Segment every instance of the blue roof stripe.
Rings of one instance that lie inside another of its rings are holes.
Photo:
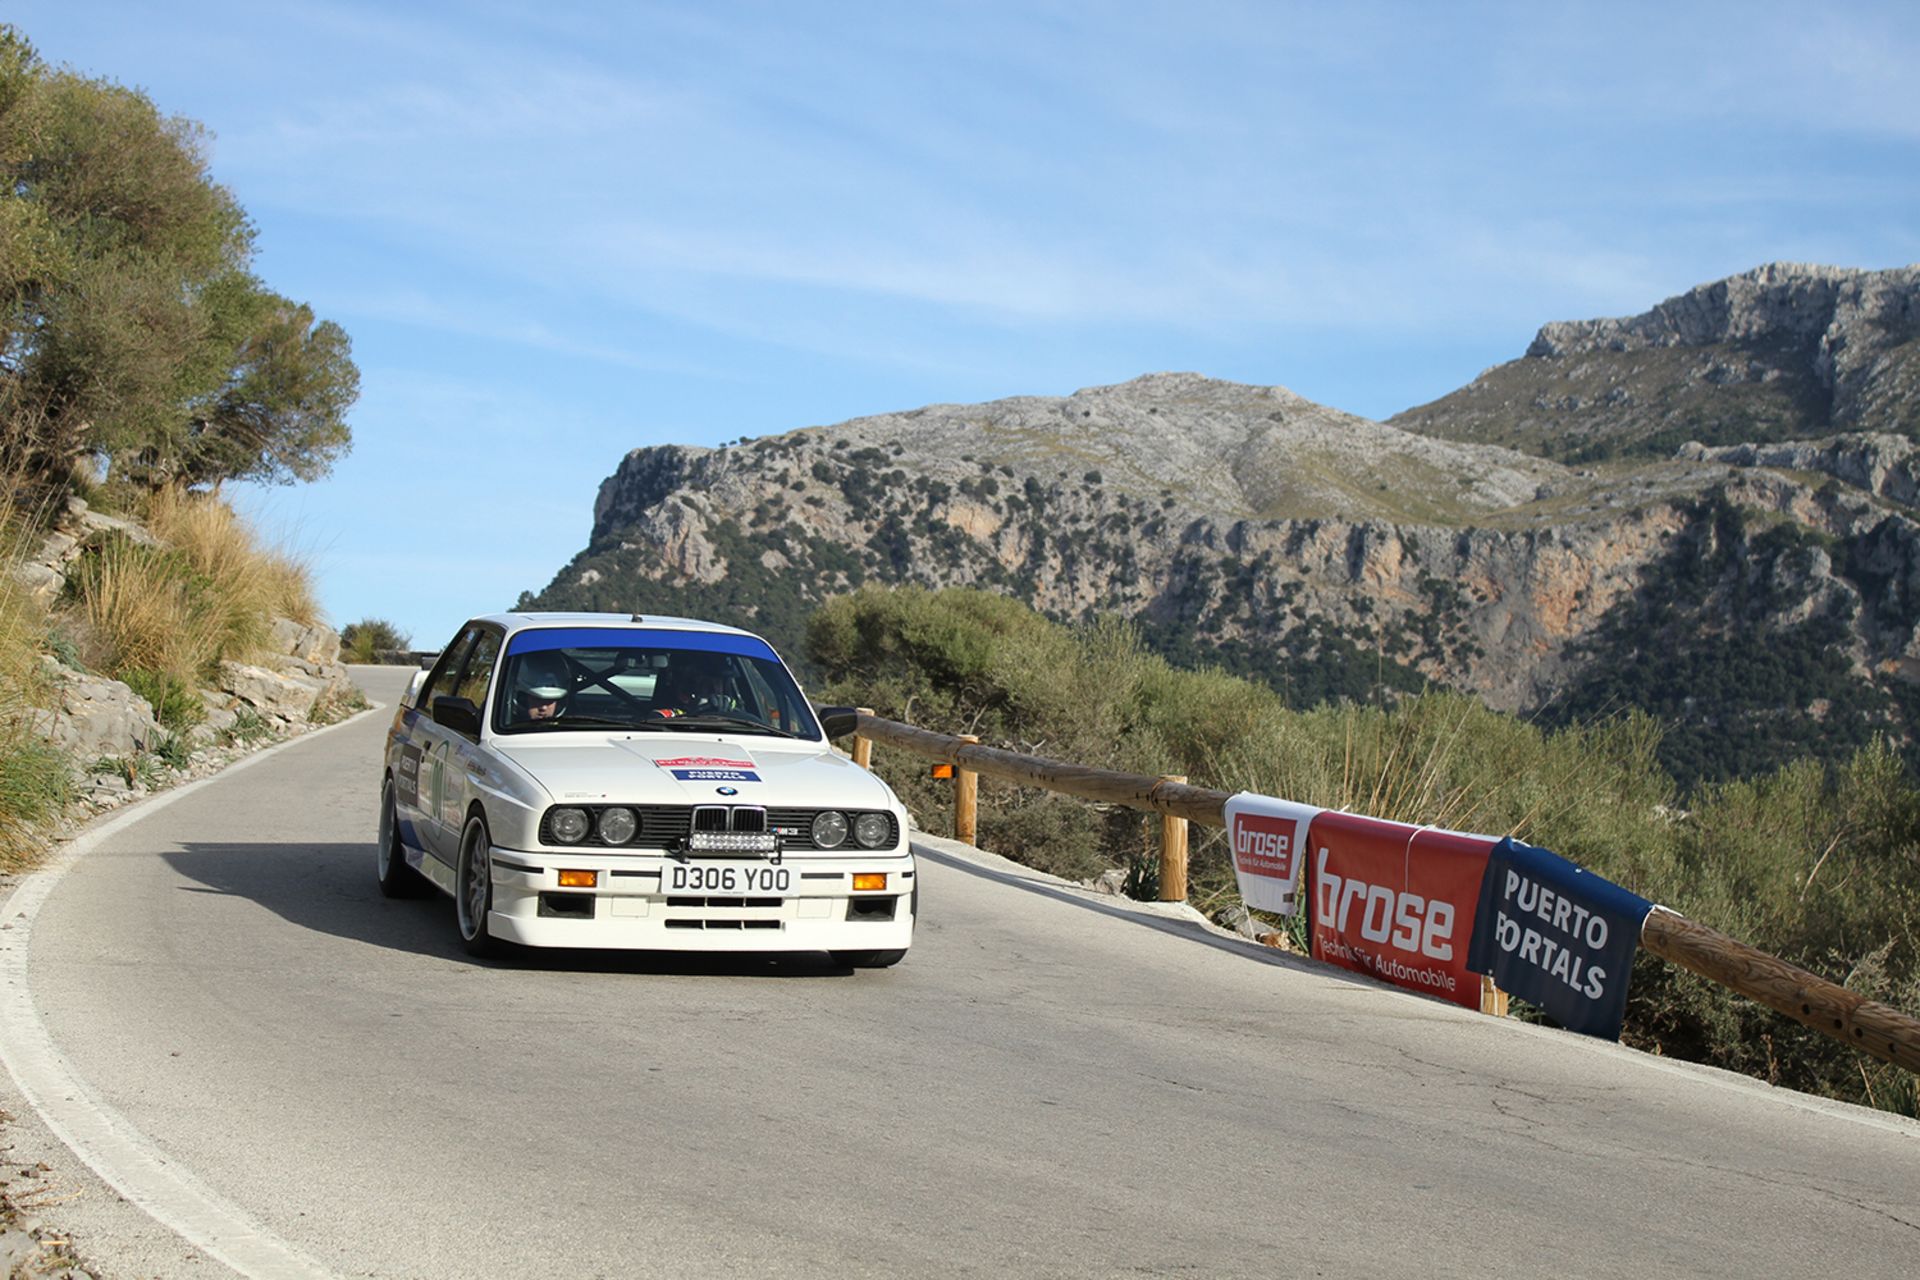
[[[529,629],[514,633],[506,649],[509,655],[567,648],[673,649],[730,654],[778,662],[777,656],[765,641],[755,636],[720,632],[629,627],[563,627]]]

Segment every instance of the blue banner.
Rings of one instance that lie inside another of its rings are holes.
[[[1551,852],[1507,838],[1494,847],[1483,878],[1467,962],[1469,970],[1490,975],[1501,989],[1540,1008],[1569,1031],[1618,1040],[1623,1019],[1633,957],[1651,903]]]

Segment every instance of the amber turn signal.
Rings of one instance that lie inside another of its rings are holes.
[[[558,875],[558,885],[563,888],[597,888],[597,870],[559,870]]]
[[[950,764],[933,764],[930,769],[930,777],[937,779],[951,779],[954,775],[954,766]]]
[[[885,890],[887,882],[887,873],[855,873],[853,877],[853,890],[858,891],[866,891]]]

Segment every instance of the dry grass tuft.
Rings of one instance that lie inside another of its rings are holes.
[[[235,599],[216,590],[212,580],[195,571],[182,553],[116,536],[98,539],[75,565],[69,584],[92,664],[115,674],[146,670],[197,683],[225,654],[256,645],[264,634],[264,621],[253,611],[235,607]]]
[[[312,583],[311,568],[305,557],[282,546],[263,545],[256,532],[225,503],[214,496],[166,489],[154,493],[146,505],[145,524],[158,539],[182,553],[195,570],[216,584],[222,593],[231,597],[233,610],[281,616],[310,626],[321,618]]]

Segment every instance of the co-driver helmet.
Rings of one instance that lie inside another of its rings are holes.
[[[553,653],[533,653],[522,658],[515,673],[515,688],[522,712],[531,705],[563,701],[571,690],[564,659]]]

